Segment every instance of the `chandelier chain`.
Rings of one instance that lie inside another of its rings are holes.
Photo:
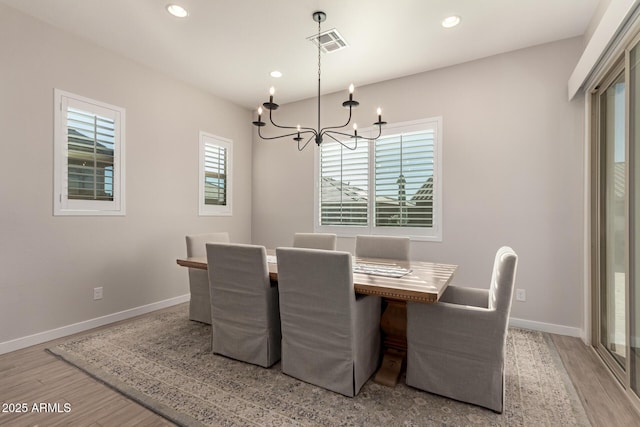
[[[321,23],[322,22],[318,21],[318,34],[317,38],[318,48],[318,76],[319,80],[321,76],[321,50],[320,45],[321,27]]]

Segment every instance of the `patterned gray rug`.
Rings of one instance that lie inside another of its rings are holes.
[[[348,398],[302,382],[282,374],[279,363],[269,370],[210,354],[210,326],[187,320],[187,304],[182,304],[110,328],[73,339],[48,350],[120,392],[177,424],[188,426],[342,426],[346,425],[365,426],[468,426],[472,425],[519,426],[588,426],[589,422],[549,336],[543,333],[511,328],[508,336],[505,413],[501,414],[420,391],[406,386],[402,377],[398,387],[390,388],[369,381],[355,398]]]

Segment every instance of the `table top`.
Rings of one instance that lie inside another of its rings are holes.
[[[420,261],[399,261],[393,260],[355,257],[353,261],[357,264],[361,263],[385,267],[399,267],[411,270],[408,274],[401,277],[390,277],[360,273],[353,273],[355,291],[360,294],[373,295],[401,301],[412,301],[426,303],[436,303],[450,282],[458,265],[435,263]],[[207,257],[203,256],[177,259],[177,264],[181,266],[207,270]],[[277,281],[278,276],[277,263],[268,262],[269,273],[271,280]]]

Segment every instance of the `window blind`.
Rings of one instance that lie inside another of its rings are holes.
[[[356,150],[350,150],[338,143],[323,143],[320,147],[320,222],[323,225],[341,225],[364,226],[368,225],[368,169],[369,157],[368,145],[367,141],[359,141]]]
[[[433,222],[433,185],[434,163],[434,143],[435,133],[433,129],[423,131],[383,137],[375,141],[375,169],[374,173],[375,191],[375,226],[403,227],[431,227]]]
[[[125,215],[125,109],[54,88],[54,181],[53,204],[54,215]]]
[[[71,107],[67,107],[67,199],[114,201],[113,185],[114,173],[115,136],[116,128],[115,120]]]
[[[336,142],[323,142],[317,152],[317,165],[314,231],[329,232],[347,236],[366,233],[371,234],[407,235],[418,240],[441,241],[442,237],[442,117],[429,118],[386,125],[382,136],[372,141],[358,140],[357,150],[350,150]],[[377,129],[372,128],[362,131],[362,135],[372,137],[378,135]],[[354,147],[354,140],[344,141],[349,146]]]
[[[204,201],[205,205],[215,205],[226,206],[227,202],[227,148],[208,142],[204,142],[204,161],[205,165],[204,182]]]

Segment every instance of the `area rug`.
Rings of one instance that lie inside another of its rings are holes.
[[[186,303],[73,339],[47,350],[178,425],[191,426],[472,426],[588,426],[589,422],[549,336],[540,332],[511,328],[508,335],[506,371],[506,402],[503,414],[434,395],[406,386],[403,377],[395,388],[384,387],[369,380],[355,398],[349,398],[297,380],[282,373],[279,363],[267,370],[210,353],[211,326],[188,320]]]

